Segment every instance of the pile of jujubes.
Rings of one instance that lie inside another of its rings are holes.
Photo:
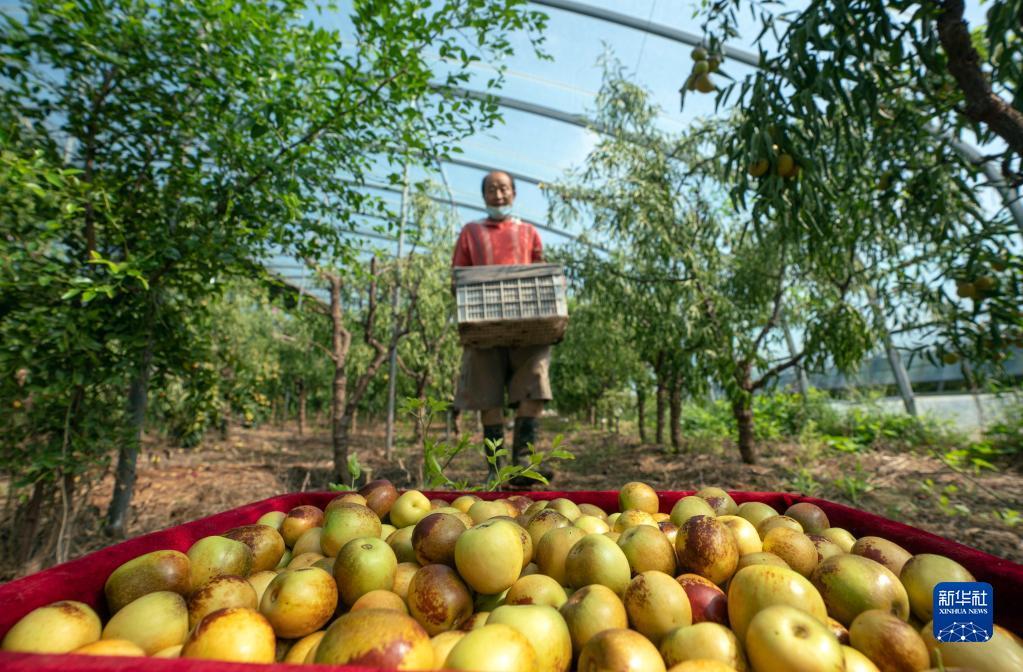
[[[825,511],[811,503],[796,503],[782,513],[762,502],[736,503],[726,491],[710,487],[678,500],[669,514],[660,512],[659,494],[646,484],[631,481],[619,491],[619,513],[564,498],[534,501],[521,493],[489,501],[467,493],[447,502],[410,490],[401,494],[385,479],[335,497],[323,510],[309,505],[267,513],[250,524],[197,540],[186,553],[160,549],[130,560],[111,573],[104,586],[110,618],[105,625],[89,605],[65,600],[31,611],[5,635],[1,648],[10,651],[193,658],[241,662],[347,664],[393,669],[549,672],[582,671],[691,672],[916,671],[944,665],[981,671],[1023,670],[1023,644],[1000,626],[985,643],[942,643],[932,637],[932,593],[938,582],[975,580],[961,564],[938,554],[911,554],[891,540],[853,535],[829,524]]]

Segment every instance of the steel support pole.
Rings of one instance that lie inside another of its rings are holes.
[[[867,285],[866,292],[873,314],[883,334],[886,355],[893,373],[897,388],[907,413],[914,417],[918,415],[912,384],[887,325],[878,295],[872,286]]]
[[[797,388],[804,401],[807,399],[809,386],[805,370],[801,363],[796,363],[796,374]],[[787,320],[783,316],[782,321],[783,330],[790,356],[795,357],[798,353],[793,335],[790,328]]]

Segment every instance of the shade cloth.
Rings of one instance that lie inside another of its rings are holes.
[[[277,496],[185,524],[141,536],[0,586],[0,636],[29,611],[59,600],[77,600],[93,606],[105,622],[107,615],[103,589],[106,578],[120,565],[142,554],[157,550],[171,549],[185,552],[199,538],[224,532],[233,527],[254,523],[262,514],[273,510],[286,511],[300,505],[311,504],[323,508],[338,492],[308,492]],[[782,512],[796,502],[809,502],[820,506],[827,514],[832,526],[845,528],[857,537],[870,535],[883,537],[902,546],[912,553],[938,553],[954,559],[972,572],[978,580],[992,583],[995,599],[995,622],[1016,633],[1023,631],[1023,566],[973,549],[930,533],[850,507],[820,499],[793,494],[766,492],[732,492],[735,502],[761,501]],[[279,666],[233,664],[198,660],[17,654],[0,652],[0,668],[6,672],[41,671],[97,672],[102,669],[117,672],[257,672],[261,669],[283,669]],[[609,512],[618,511],[618,491],[576,491],[572,492],[526,492],[533,499],[568,498],[577,503],[592,503]],[[680,498],[694,493],[688,491],[659,492],[661,511],[668,512]],[[426,491],[426,497],[450,500],[464,493]],[[485,499],[495,499],[516,493],[497,492],[493,493],[473,493]],[[345,666],[333,668],[350,672],[369,672],[375,668]]]

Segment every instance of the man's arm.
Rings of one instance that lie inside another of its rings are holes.
[[[533,230],[533,242],[531,256],[531,263],[543,263],[543,254],[541,238],[535,227],[531,227]]]
[[[469,247],[467,227],[463,227],[456,242],[452,260],[452,267],[471,266],[472,262]]]

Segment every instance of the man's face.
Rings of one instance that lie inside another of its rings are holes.
[[[484,199],[487,206],[498,207],[511,205],[515,199],[515,194],[511,179],[506,173],[497,172],[489,175],[484,192]]]

